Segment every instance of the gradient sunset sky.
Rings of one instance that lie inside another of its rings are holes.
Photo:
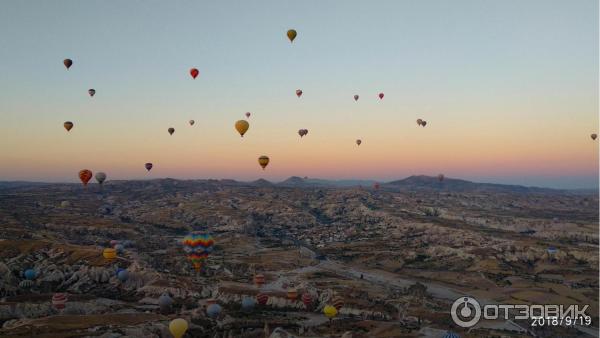
[[[0,180],[23,180],[76,182],[79,169],[107,172],[108,179],[187,178],[282,179],[292,175],[334,179],[372,179],[387,181],[415,174],[438,175],[481,181],[568,188],[595,188],[598,184],[598,141],[592,141],[589,134],[598,132],[598,0],[540,1],[525,0],[481,1],[432,1],[71,1],[12,1],[3,3],[0,13]],[[250,129],[242,140],[232,125],[251,111]],[[272,161],[264,172],[257,164],[259,155],[268,155]],[[287,40],[286,31],[293,27],[299,34],[293,44]],[[76,125],[68,134],[61,125],[68,120]],[[66,57],[75,61],[68,72],[62,63]],[[195,81],[188,72],[194,66],[201,72]],[[296,132],[305,127],[310,133],[301,140]],[[146,174],[144,162],[154,162],[152,173]],[[417,117],[428,121],[425,129],[416,125]],[[93,99],[86,94],[90,87],[98,91]],[[299,100],[294,93],[299,87],[305,93]],[[169,126],[177,130],[172,137],[166,132]],[[357,138],[364,140],[360,148],[354,143]],[[377,97],[379,91],[386,94],[381,102]]]

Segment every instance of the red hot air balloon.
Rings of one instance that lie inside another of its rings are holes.
[[[263,284],[264,286],[265,280],[265,276],[262,274],[256,274],[254,278],[254,283],[257,287],[261,288]]]
[[[378,94],[378,96],[380,100],[384,98],[384,93],[382,92]]]
[[[305,292],[302,296],[302,301],[307,308],[312,304],[312,296],[307,292]]]
[[[152,169],[153,165],[152,163],[145,163],[145,167],[148,172]]]
[[[197,79],[196,78],[199,74],[199,70],[195,68],[191,68],[189,72],[193,79]]]
[[[73,62],[71,59],[65,59],[63,62],[64,66],[68,69],[72,66]]]
[[[89,182],[93,175],[91,171],[87,169],[84,169],[79,172],[79,177],[84,186],[87,186],[88,181]]]
[[[297,97],[300,98],[302,96],[303,92],[301,89],[297,89],[296,92]]]
[[[52,298],[52,304],[55,309],[60,310],[64,309],[66,307],[66,303],[68,299],[67,295],[64,293],[55,293]]]
[[[260,293],[256,296],[257,303],[261,305],[266,305],[269,298],[268,294]]]

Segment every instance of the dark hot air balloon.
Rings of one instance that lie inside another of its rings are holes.
[[[296,30],[292,29],[289,29],[287,32],[287,36],[291,43],[292,42],[293,42],[297,35],[297,34]]]
[[[153,168],[153,164],[151,163],[145,163],[145,168],[148,172]]]
[[[73,128],[74,124],[72,122],[68,121],[65,121],[63,125],[66,130],[69,131]]]
[[[63,62],[64,66],[68,69],[72,66],[73,62],[71,59],[65,59]]]
[[[193,79],[197,79],[196,78],[199,74],[199,70],[195,68],[191,68],[189,72]]]
[[[270,160],[268,156],[264,156],[264,155],[259,157],[258,161],[259,165],[263,168],[263,171],[269,163]]]
[[[168,131],[171,136],[175,131],[176,130],[172,127],[168,128]]]

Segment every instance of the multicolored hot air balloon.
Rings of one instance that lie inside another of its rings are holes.
[[[184,249],[188,255],[188,259],[192,264],[196,271],[200,271],[202,267],[203,262],[207,259],[210,253],[212,252],[214,244],[215,243],[213,238],[210,234],[194,232],[185,236],[182,242]]]
[[[151,163],[145,163],[145,168],[148,172],[153,168],[153,164]]]
[[[103,184],[107,177],[107,175],[103,172],[98,172],[97,174],[96,172],[95,178],[99,184]]]
[[[237,121],[236,121],[234,126],[235,128],[241,136],[242,138],[249,128],[249,123],[245,120],[239,120]]]
[[[63,63],[66,68],[68,69],[72,66],[73,62],[71,59],[64,59]]]
[[[68,297],[66,293],[55,293],[52,297],[52,305],[55,309],[60,310],[64,309],[68,300]]]
[[[197,79],[196,78],[199,74],[199,70],[195,68],[191,68],[189,72],[193,79]]]
[[[72,122],[68,121],[65,121],[63,125],[66,130],[69,131],[73,128],[74,124]]]
[[[168,132],[171,136],[175,131],[176,130],[172,127],[169,127],[171,128],[168,128]]]
[[[179,318],[172,320],[169,325],[169,329],[174,338],[182,338],[188,329],[188,323],[185,319]]]
[[[300,98],[302,96],[303,92],[301,89],[297,89],[296,92],[297,97]]]
[[[354,100],[357,101],[358,101],[359,97],[360,96],[356,94],[355,96],[354,94]]]
[[[257,293],[256,299],[258,303],[258,304],[262,305],[266,305],[268,301],[269,297],[267,294],[263,293],[259,293],[258,295]]]
[[[88,182],[89,182],[93,175],[91,171],[87,169],[80,170],[78,175],[80,179],[84,186],[87,186]]]
[[[292,41],[292,44],[295,38],[296,38],[297,34],[296,30],[292,29],[289,29],[287,32],[287,36],[291,43]]]
[[[190,127],[191,125],[192,127],[195,123],[195,122],[192,118],[192,120],[189,120]]]
[[[270,160],[268,156],[263,155],[258,158],[258,162],[259,164],[263,169],[264,170],[269,163]]]
[[[357,146],[360,146],[362,142],[362,140],[361,139],[357,139],[356,142]]]
[[[90,96],[91,97],[93,97],[95,95],[96,91],[95,89],[90,89],[89,88],[88,93]]]
[[[251,114],[250,112],[246,112],[245,114],[246,118],[248,118],[252,115]]]
[[[592,140],[596,140],[597,136],[598,135],[594,133],[592,134],[591,135]]]
[[[378,94],[378,96],[380,100],[384,98],[384,93],[382,92]]]
[[[256,275],[255,275],[253,280],[255,285],[259,288],[266,283],[265,282],[265,276],[262,274],[258,274]]]

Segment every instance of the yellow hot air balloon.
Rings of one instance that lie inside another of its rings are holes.
[[[291,29],[287,31],[287,36],[291,43],[292,42],[293,42],[297,35],[297,32],[293,29]]]
[[[172,320],[169,325],[169,329],[174,338],[180,338],[184,335],[188,328],[188,323],[185,319],[179,318]]]
[[[263,168],[263,171],[269,163],[269,159],[270,160],[268,156],[264,156],[264,155],[259,157],[258,161],[259,165]]]
[[[249,128],[249,123],[245,120],[238,120],[235,124],[235,128],[240,134],[242,138]]]
[[[324,315],[330,319],[334,318],[338,314],[338,310],[333,306],[332,305],[328,305],[324,307],[323,311]]]
[[[116,249],[112,248],[105,248],[103,252],[103,257],[108,260],[113,260],[117,257],[117,253]]]

